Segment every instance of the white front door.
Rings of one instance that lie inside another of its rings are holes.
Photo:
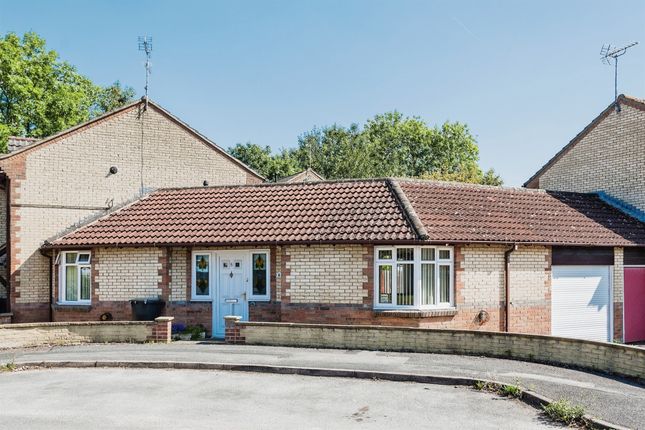
[[[246,289],[247,281],[247,257],[248,253],[231,251],[232,252],[217,252],[218,265],[216,289],[216,293],[213,302],[213,337],[223,337],[225,332],[224,317],[230,315],[235,315],[239,316],[244,320],[248,320],[248,305]]]
[[[609,266],[553,266],[552,271],[552,335],[599,341],[611,341],[611,271]]]

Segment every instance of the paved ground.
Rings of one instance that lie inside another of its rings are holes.
[[[251,364],[380,371],[452,376],[462,376],[495,380],[510,383],[517,383],[538,393],[554,399],[566,398],[585,406],[588,413],[601,419],[628,427],[645,429],[645,387],[622,380],[580,371],[518,361],[477,357],[435,354],[392,353],[368,351],[325,350],[294,348],[225,345],[221,344],[203,344],[188,342],[176,342],[170,345],[152,344],[124,344],[71,346],[0,352],[0,362],[13,360],[17,363],[35,361],[172,361],[241,364]]]
[[[217,371],[131,369],[54,369],[0,374],[2,388],[0,418],[3,428],[58,429],[114,428],[145,429],[153,428],[318,429],[366,428],[375,429],[412,428],[534,429],[551,427],[537,410],[520,402],[463,387],[456,387],[394,382]]]

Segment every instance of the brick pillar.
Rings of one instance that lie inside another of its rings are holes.
[[[241,336],[240,327],[237,323],[241,320],[241,316],[224,316],[225,324],[225,342],[229,344],[241,344],[245,343],[245,339]]]
[[[171,316],[162,316],[156,318],[154,326],[152,328],[152,334],[149,340],[156,342],[165,343],[171,343],[172,326],[172,322],[175,318]]]

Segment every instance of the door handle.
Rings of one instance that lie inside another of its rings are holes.
[[[245,292],[243,292],[241,296],[243,300],[246,300],[247,296],[247,293]]]

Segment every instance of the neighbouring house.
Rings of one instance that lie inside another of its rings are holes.
[[[598,116],[523,185],[527,187],[551,190],[597,193],[604,201],[645,222],[645,101],[637,98],[621,95]],[[624,325],[624,339],[628,342],[645,341],[645,248],[625,248],[622,260],[624,269],[614,265],[615,277],[624,276],[624,291],[614,289],[613,294],[616,299],[613,311],[616,322]],[[578,295],[580,291],[604,291],[605,286],[597,283],[594,274],[596,264],[590,259],[586,266],[568,269],[572,273],[553,285],[553,314],[566,314],[572,311],[569,298]],[[584,306],[591,308],[597,307],[604,313],[604,305],[591,300]]]
[[[261,183],[263,178],[154,102],[137,101],[90,121],[39,141],[13,137],[9,142],[10,153],[0,156],[0,244],[5,251],[0,256],[0,262],[5,262],[5,269],[0,276],[0,304],[11,311],[14,322],[46,321],[52,318],[51,290],[54,280],[50,275],[50,257],[40,251],[45,241],[106,214],[158,188],[182,186]]]
[[[301,182],[322,181],[326,179],[311,168],[307,168],[307,169],[292,175],[280,179],[276,182],[283,183],[294,183]]]
[[[96,320],[106,313],[116,319],[132,319],[129,299],[141,297],[161,297],[166,303],[165,312],[184,324],[203,324],[215,336],[224,336],[224,315],[235,315],[253,321],[394,325],[420,327],[475,329],[561,335],[606,341],[622,339],[622,320],[613,318],[623,299],[623,257],[625,250],[645,246],[645,224],[589,193],[560,192],[402,179],[378,179],[162,189],[44,245],[42,250],[51,264],[53,320]],[[603,288],[564,296],[553,287],[583,272]],[[569,312],[555,312],[557,308],[567,303]],[[591,300],[595,307],[583,306]]]

